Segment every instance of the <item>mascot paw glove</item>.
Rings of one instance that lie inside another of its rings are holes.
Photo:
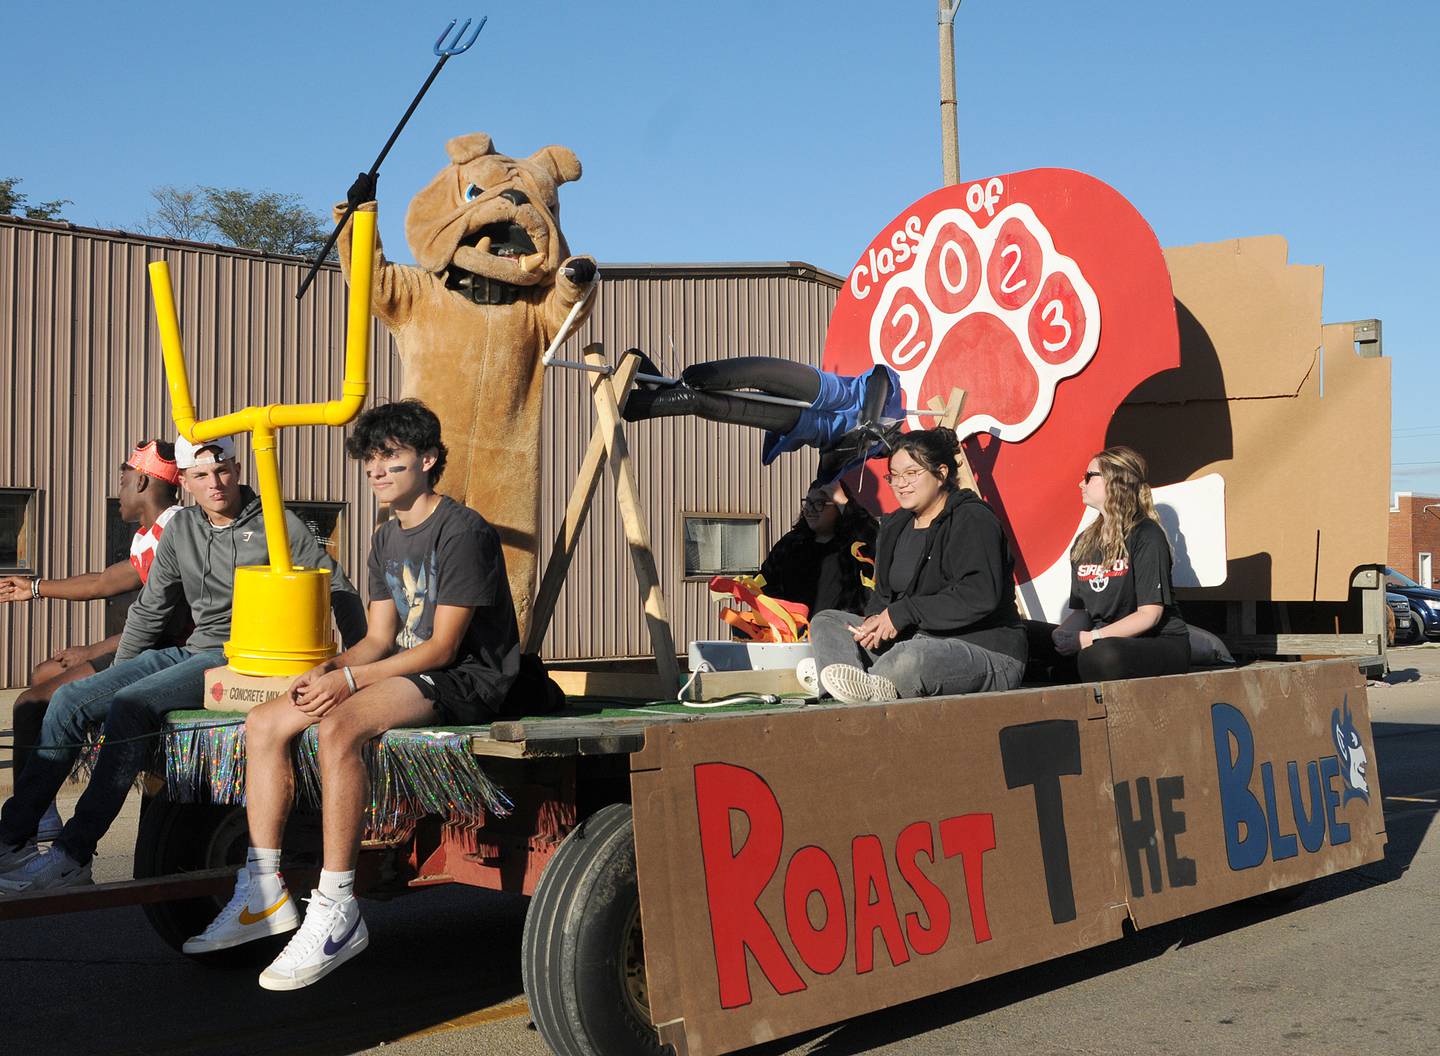
[[[566,278],[579,285],[586,285],[593,281],[597,272],[597,267],[595,261],[589,257],[577,256],[568,259],[562,267],[562,271]]]
[[[368,173],[362,172],[357,177],[347,192],[346,199],[348,206],[355,207],[368,202],[376,200],[376,189],[378,181],[378,176],[372,176]]]

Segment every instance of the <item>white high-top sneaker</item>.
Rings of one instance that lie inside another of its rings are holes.
[[[368,946],[368,931],[360,913],[358,902],[353,896],[335,902],[316,891],[308,901],[308,908],[301,926],[280,955],[259,977],[260,986],[269,990],[292,990],[311,985]]]
[[[273,891],[257,892],[263,905],[252,907],[250,898],[252,891],[248,871],[243,865],[237,872],[236,886],[230,900],[204,932],[186,941],[181,950],[187,954],[202,954],[230,948],[258,939],[291,931],[300,926],[300,913],[282,879],[277,876]]]

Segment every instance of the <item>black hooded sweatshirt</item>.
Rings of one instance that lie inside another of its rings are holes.
[[[876,543],[876,588],[865,609],[868,616],[887,610],[902,640],[920,633],[934,637],[955,637],[1025,663],[1028,653],[1025,634],[1015,605],[1014,560],[997,515],[970,489],[958,489],[949,493],[944,507],[927,529],[922,553],[909,584],[892,583],[890,573],[900,533],[913,530],[914,513],[900,508],[882,520]]]

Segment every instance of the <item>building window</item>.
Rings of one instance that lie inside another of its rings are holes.
[[[682,514],[682,530],[684,561],[684,577],[689,578],[706,578],[716,575],[750,574],[758,571],[761,561],[761,543],[764,518],[759,514]]]
[[[37,572],[35,560],[38,511],[37,491],[29,489],[0,489],[0,573],[19,574]]]
[[[309,502],[291,501],[286,503],[286,508],[297,515],[306,525],[332,559],[343,567],[340,551],[345,524],[345,504],[330,502]]]

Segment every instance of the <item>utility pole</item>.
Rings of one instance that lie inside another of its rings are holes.
[[[938,14],[940,65],[940,104],[942,143],[943,185],[949,186],[960,183],[959,168],[953,21],[962,0],[938,0]]]

